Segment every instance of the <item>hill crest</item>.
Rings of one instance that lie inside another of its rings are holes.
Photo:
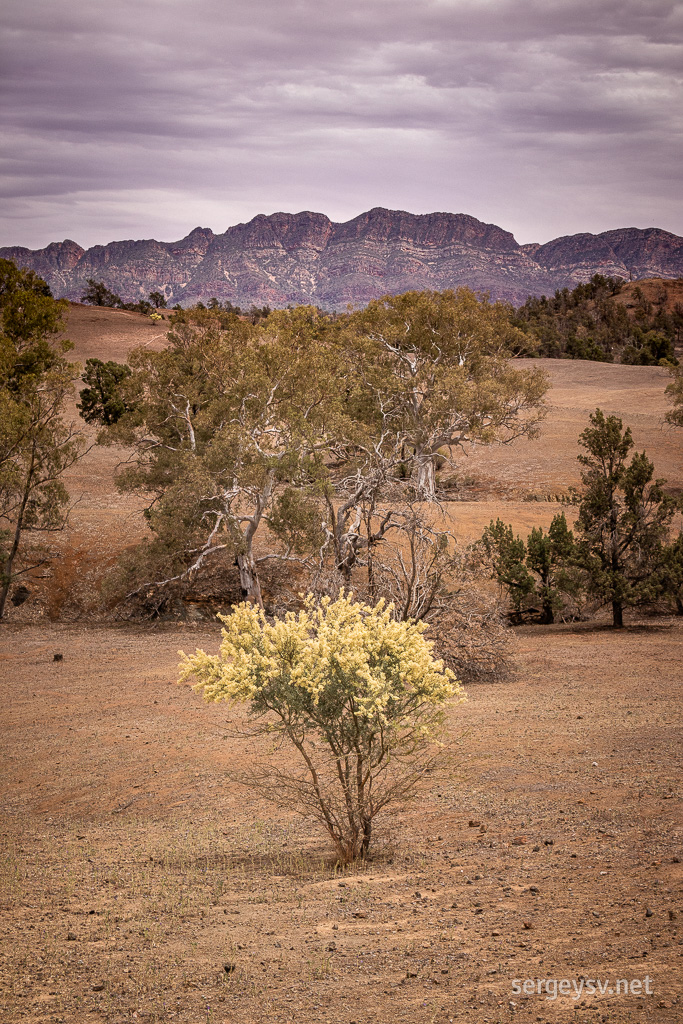
[[[84,249],[71,239],[51,243],[40,251],[17,247],[0,248],[0,255],[36,271],[47,280],[55,295],[79,301],[90,277],[103,282],[126,301],[136,301],[154,291],[163,291],[170,305],[179,302],[186,305],[216,297],[246,307],[252,304],[275,307],[311,303],[330,310],[365,304],[373,298],[414,289],[442,290],[464,285],[519,305],[530,295],[552,294],[557,288],[573,287],[598,273],[630,279],[683,277],[683,238],[659,228],[623,228],[597,234],[585,233],[560,237],[549,242],[519,245],[510,232],[465,214],[442,213],[416,214],[377,207],[341,224],[315,212],[260,214],[219,234],[199,226],[177,242],[162,242],[152,239],[116,241]]]

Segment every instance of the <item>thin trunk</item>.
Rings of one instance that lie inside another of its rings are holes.
[[[419,454],[417,458],[417,488],[419,496],[427,499],[435,497],[435,471],[434,456],[430,454],[427,455]]]
[[[614,628],[623,628],[623,609],[622,602],[618,600],[612,600],[613,624]]]
[[[617,532],[618,518],[613,489],[610,495],[610,526],[611,534],[610,538],[611,550],[611,559],[612,581],[613,583],[620,571],[618,537]],[[623,608],[621,600],[612,599],[613,625],[616,628],[623,628]]]
[[[243,599],[249,601],[258,607],[263,608],[263,603],[257,571],[253,554],[250,549],[247,553],[241,553],[237,555],[237,563],[239,571],[241,591]]]
[[[352,566],[350,562],[350,556],[348,556],[337,564],[336,568],[340,571],[344,579],[345,583],[349,583],[351,578],[351,570]]]
[[[374,566],[373,549],[374,545],[372,537],[372,517],[370,513],[366,517],[366,525],[368,545],[367,560],[368,597],[371,604],[374,604],[375,596],[375,589]]]
[[[19,545],[22,526],[21,516],[16,525],[13,542],[10,552],[4,564],[2,575],[3,583],[0,592],[0,621],[4,616],[4,610],[12,579],[12,570],[13,564]]]
[[[554,624],[554,611],[552,603],[544,600],[542,608],[541,624]]]
[[[541,624],[554,624],[554,610],[550,594],[550,589],[549,574],[545,573],[542,577],[542,609]]]
[[[366,858],[369,848],[371,840],[372,824],[371,819],[366,818],[363,823],[363,827],[361,851],[362,860]]]
[[[12,579],[12,568],[19,547],[26,507],[31,493],[33,481],[35,464],[35,448],[32,453],[31,460],[24,487],[24,492],[18,514],[12,546],[3,567],[2,575],[3,581],[0,593],[0,621],[4,616],[4,610]]]
[[[263,609],[263,603],[255,558],[253,554],[253,540],[272,495],[274,480],[274,471],[269,471],[266,476],[262,490],[257,496],[256,505],[252,516],[248,521],[248,525],[244,533],[245,550],[237,555],[236,561],[239,571],[242,598]]]

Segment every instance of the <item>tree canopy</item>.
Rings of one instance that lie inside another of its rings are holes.
[[[270,623],[261,610],[242,603],[228,616],[220,616],[224,625],[220,653],[212,656],[200,650],[190,657],[183,656],[180,681],[191,681],[208,701],[245,702],[261,733],[291,742],[301,761],[301,772],[271,763],[258,765],[247,778],[272,800],[318,820],[329,834],[343,863],[367,856],[375,818],[387,805],[410,794],[419,778],[430,765],[429,749],[443,733],[445,706],[465,696],[453,673],[433,657],[432,646],[424,637],[425,624],[397,621],[382,602],[371,608],[342,593],[333,601],[325,597],[318,605],[310,594],[302,611]]]
[[[683,330],[683,308],[677,306],[669,313],[660,305],[647,300],[639,286],[634,289],[635,303],[630,316],[624,303],[614,300],[625,284],[622,279],[595,274],[589,282],[557,290],[552,297],[532,296],[514,313],[512,320],[525,334],[527,341],[520,347],[520,351],[551,357],[564,357],[612,362],[617,357],[621,362],[639,365],[655,365],[661,362],[675,364],[674,346],[680,341]]]
[[[8,261],[0,260],[0,519],[3,525],[0,535],[0,619],[3,615],[12,580],[29,568],[18,564],[25,532],[60,529],[64,522],[69,497],[62,480],[63,473],[80,455],[82,448],[80,434],[62,420],[64,402],[71,392],[80,368],[66,359],[71,343],[57,336],[63,331],[65,302],[54,300],[44,282],[31,272],[20,271]]]
[[[407,502],[435,497],[436,468],[455,447],[500,442],[535,432],[544,411],[545,376],[540,371],[519,369],[509,362],[514,337],[505,308],[462,290],[456,293],[412,293],[373,304],[361,313],[333,318],[310,306],[273,312],[255,324],[221,308],[184,310],[173,314],[168,346],[163,352],[135,351],[129,358],[130,377],[114,387],[129,409],[108,431],[109,437],[135,445],[134,461],[117,477],[120,486],[152,494],[146,516],[154,537],[145,552],[160,559],[153,587],[188,578],[221,552],[237,559],[243,596],[262,604],[258,564],[273,558],[323,563],[329,556],[345,580],[362,563],[371,571],[373,555],[391,531],[401,530],[412,520]],[[258,553],[253,544],[267,526],[269,550]],[[105,423],[102,397],[93,399],[96,419]]]
[[[590,425],[581,433],[579,441],[586,453],[581,455],[583,492],[580,501],[577,528],[580,564],[587,573],[590,591],[601,600],[611,604],[614,627],[623,626],[623,609],[628,606],[651,602],[664,591],[668,530],[679,503],[663,491],[664,480],[654,478],[654,466],[644,452],[635,454],[627,461],[634,444],[630,428],[624,428],[620,417],[605,415],[599,408],[590,417]]]

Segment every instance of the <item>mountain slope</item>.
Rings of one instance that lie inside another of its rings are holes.
[[[387,293],[394,294],[410,289],[444,289],[465,285],[520,305],[528,295],[552,294],[556,288],[572,287],[598,273],[626,278],[683,276],[683,238],[658,228],[624,228],[595,235],[586,233],[559,238],[544,244],[519,245],[511,233],[466,215],[445,213],[421,215],[375,208],[345,223],[335,223],[322,214],[311,213],[261,215],[218,234],[200,227],[178,242],[146,240],[114,242],[84,250],[70,239],[36,251],[18,247],[0,248],[0,256],[35,270],[48,281],[55,295],[79,300],[90,277],[101,281],[127,301],[135,301],[155,290],[164,291],[170,304],[178,302],[185,305],[214,297],[243,306],[312,303],[328,309],[343,309],[349,303],[360,305]]]

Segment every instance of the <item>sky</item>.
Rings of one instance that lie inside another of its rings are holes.
[[[681,184],[683,161],[683,0],[64,0],[5,0],[0,59],[2,152],[0,159],[0,245],[38,247],[70,237],[85,247],[128,238],[180,239],[198,225],[221,232],[260,213],[316,211],[342,222],[376,206],[419,212],[465,213],[510,230],[521,244],[584,231],[655,226],[683,235]]]

